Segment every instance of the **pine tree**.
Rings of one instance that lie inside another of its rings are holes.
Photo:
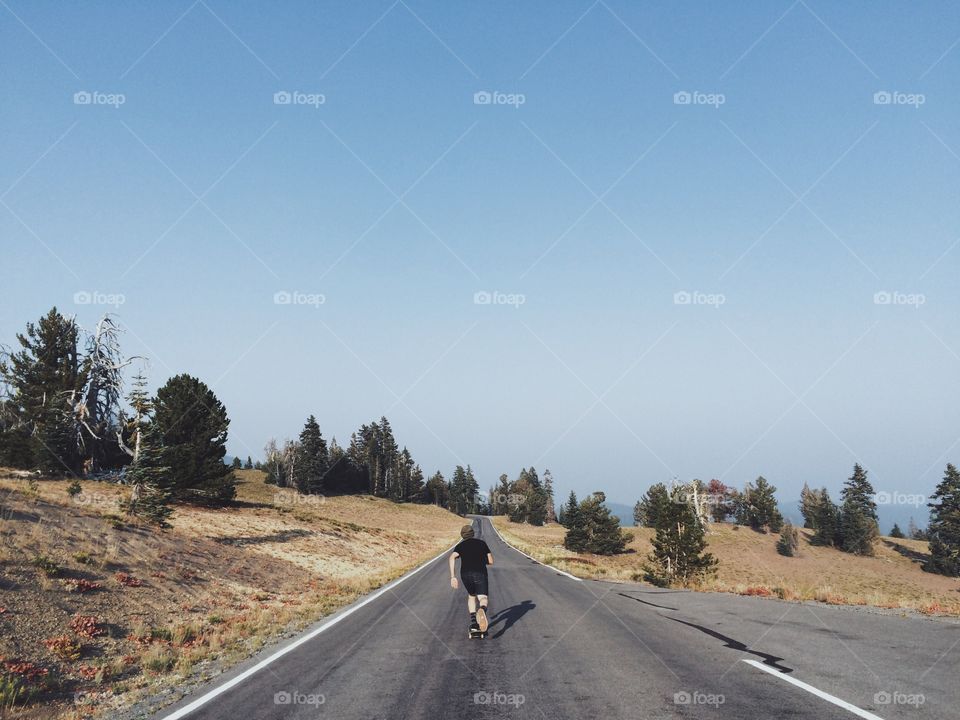
[[[805,482],[801,491],[799,506],[804,522],[803,527],[809,529],[815,529],[815,519],[818,499],[816,491],[811,490],[806,482]]]
[[[653,548],[644,567],[644,579],[655,585],[663,587],[677,584],[687,585],[712,572],[717,562],[711,554],[706,552],[706,530],[690,500],[691,494],[686,486],[678,485],[669,492],[670,502],[656,518],[655,535],[652,541]]]
[[[855,464],[853,474],[847,481],[841,493],[842,501],[840,519],[840,549],[846,552],[861,555],[873,555],[874,543],[879,536],[878,522],[875,503],[873,499],[874,489],[867,478],[867,474],[859,464]]]
[[[168,520],[173,511],[170,505],[172,500],[170,468],[165,465],[161,437],[155,423],[143,423],[139,429],[138,456],[125,470],[125,480],[132,488],[131,498],[126,505],[128,511],[162,527],[169,526]]]
[[[310,414],[300,434],[296,452],[295,467],[293,480],[300,493],[307,494],[322,494],[324,478],[328,468],[328,454],[326,445],[315,417]]]
[[[954,465],[948,464],[943,478],[930,498],[935,502],[927,503],[930,508],[930,523],[928,528],[930,556],[922,567],[926,571],[955,577],[960,575],[960,473]]]
[[[798,553],[799,547],[799,533],[789,520],[784,522],[776,547],[777,551],[782,555],[789,557],[793,557]]]
[[[815,545],[832,546],[838,545],[840,538],[840,510],[832,500],[826,488],[822,488],[818,491],[813,491],[812,511],[811,522],[815,531],[812,541]]]
[[[450,503],[448,491],[448,487],[443,475],[438,471],[427,480],[426,491],[426,495],[429,503],[450,509]]]
[[[81,437],[76,417],[72,413],[73,403],[86,382],[78,352],[79,328],[73,318],[66,318],[54,307],[36,323],[27,323],[26,332],[16,336],[21,349],[7,356],[0,366],[0,375],[12,391],[7,407],[8,422],[12,417],[12,424],[30,436],[32,464],[47,475],[71,475],[81,473],[82,459],[79,448]]]
[[[670,493],[664,483],[656,483],[648,489],[634,507],[634,525],[648,527],[657,527],[660,516],[666,513],[671,502]]]
[[[175,498],[204,504],[217,505],[231,501],[235,495],[235,481],[232,470],[223,462],[229,422],[225,408],[212,391],[202,381],[184,374],[171,378],[158,390],[154,403],[154,416],[164,453],[163,464],[170,468],[171,484]]]
[[[605,495],[601,492],[595,492],[581,503],[580,510],[586,521],[586,526],[589,537],[586,550],[593,553],[603,555],[611,555],[623,552],[627,543],[634,537],[623,532],[620,527],[619,519],[611,513],[605,504]]]
[[[579,504],[575,492],[571,491],[566,504],[563,510],[563,520],[562,525],[569,530],[571,527],[571,522],[574,520],[579,509]]]
[[[585,552],[588,548],[590,538],[587,523],[587,519],[581,509],[580,504],[576,502],[575,494],[571,491],[570,497],[564,515],[567,531],[564,538],[564,547],[575,552]]]
[[[780,532],[783,521],[782,516],[778,509],[775,496],[776,488],[770,484],[763,476],[759,476],[754,483],[747,483],[739,499],[737,511],[737,521],[741,524],[748,525],[753,529],[760,532]]]
[[[898,539],[902,539],[906,537],[903,532],[899,527],[900,526],[895,522],[890,532],[890,537]]]
[[[545,523],[553,523],[557,522],[556,512],[554,502],[554,492],[552,475],[548,469],[544,471],[543,488],[546,498],[546,510]]]
[[[238,470],[242,469],[242,463],[239,457],[235,456],[232,461],[231,465],[231,469]]]
[[[254,465],[251,456],[248,455],[248,456],[244,465],[244,469],[249,470],[254,469]]]

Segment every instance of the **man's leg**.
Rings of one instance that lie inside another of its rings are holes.
[[[477,597],[474,595],[468,595],[468,608],[470,615],[470,632],[480,629],[477,621]]]
[[[476,614],[476,618],[478,623],[479,629],[485,633],[489,625],[489,621],[486,614],[486,610],[488,602],[488,596],[484,594],[478,594],[478,597],[480,609]]]

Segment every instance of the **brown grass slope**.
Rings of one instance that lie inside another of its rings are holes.
[[[83,482],[83,494],[71,500],[64,480],[29,483],[22,478],[0,477],[0,718],[90,718],[151,695],[161,688],[214,673],[250,655],[273,638],[296,631],[452,545],[463,519],[433,506],[400,505],[363,495],[322,499],[268,486],[259,471],[239,471],[238,503],[222,510],[177,506],[171,528],[163,532],[125,517],[117,504],[128,490],[106,483]],[[26,706],[9,709],[10,683],[15,680],[34,697]]]
[[[707,548],[719,561],[716,576],[692,589],[778,597],[791,600],[813,600],[830,603],[914,610],[928,614],[960,615],[960,580],[923,572],[919,566],[928,551],[926,542],[884,537],[877,543],[875,557],[854,556],[834,549],[810,544],[812,531],[801,529],[801,545],[799,557],[784,557],[775,550],[778,534],[761,534],[744,527],[716,523],[711,525]],[[541,527],[512,523],[505,517],[496,517],[493,522],[506,540],[536,558],[580,577],[618,581],[637,581],[642,579],[642,566],[651,548],[652,529],[631,527],[634,538],[624,554],[608,557],[570,552],[563,547],[564,529],[556,524]]]

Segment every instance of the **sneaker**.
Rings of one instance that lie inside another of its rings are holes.
[[[489,624],[485,609],[486,608],[480,607],[477,611],[476,615],[476,619],[480,632],[486,632]]]
[[[472,621],[469,630],[471,634],[481,632],[481,628],[477,621]]]

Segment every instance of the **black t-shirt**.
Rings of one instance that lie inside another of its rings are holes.
[[[461,561],[461,573],[468,572],[485,571],[487,563],[487,556],[490,551],[488,546],[485,541],[477,538],[470,538],[461,541],[458,545],[455,546],[454,551],[459,554]]]

